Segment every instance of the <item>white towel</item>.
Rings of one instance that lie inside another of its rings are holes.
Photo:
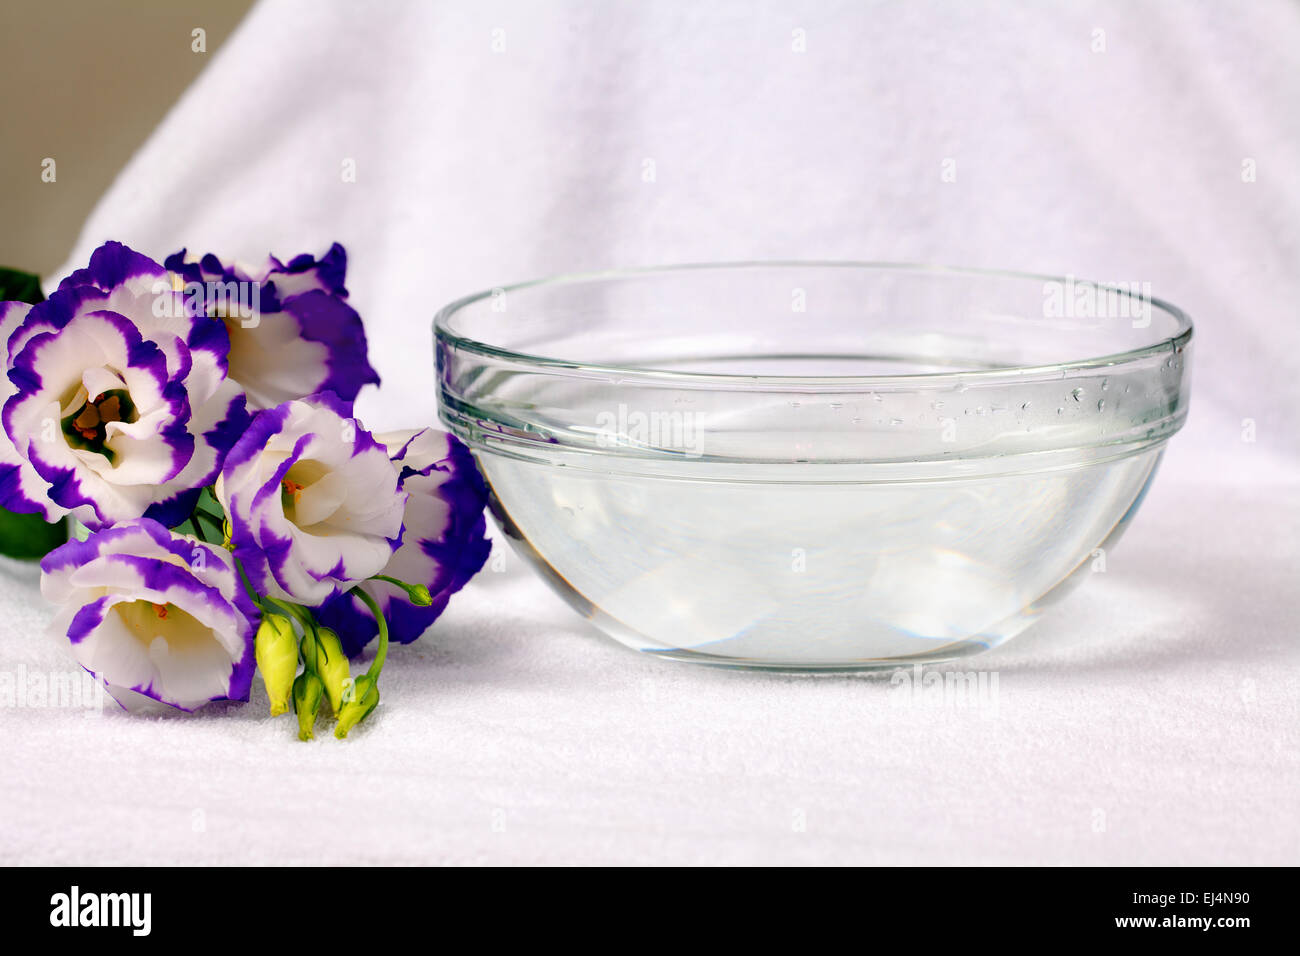
[[[361,418],[380,429],[434,421],[430,319],[438,305],[469,291],[559,272],[669,262],[773,257],[921,260],[1148,283],[1198,320],[1192,417],[1108,568],[1005,648],[959,665],[998,680],[979,707],[933,706],[880,678],[804,678],[704,670],[642,658],[597,635],[510,554],[501,573],[486,569],[422,641],[391,655],[380,710],[347,741],[296,742],[287,721],[265,718],[265,695],[207,718],[150,719],[0,702],[0,860],[35,863],[435,862],[1300,863],[1297,611],[1298,384],[1300,96],[1300,10],[1288,3],[835,4],[831,3],[316,3],[260,3],[140,151],[89,219],[70,266],[110,237],[160,257],[180,247],[250,258],[348,246],[351,299],[365,318],[383,390],[358,402]],[[49,618],[31,566],[2,562],[0,673],[27,680],[73,669],[41,632]]]

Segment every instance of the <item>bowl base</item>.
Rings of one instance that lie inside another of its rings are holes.
[[[983,653],[990,649],[987,645],[969,640],[947,645],[930,653],[899,657],[819,662],[767,660],[713,655],[687,649],[645,650],[639,651],[648,656],[672,661],[733,670],[752,671],[766,671],[791,675],[814,676],[825,675],[829,676],[856,673],[886,673],[917,665],[931,665],[963,659]]]

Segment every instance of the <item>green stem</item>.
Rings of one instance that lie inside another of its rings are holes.
[[[253,587],[239,559],[233,558],[235,566],[239,573],[240,579],[247,593],[254,605],[263,610],[264,606],[262,600]]]
[[[261,600],[265,604],[274,605],[282,615],[301,622],[305,626],[315,630],[315,621],[311,614],[302,606],[270,596],[263,596]]]
[[[361,588],[355,588],[350,592],[362,601],[369,608],[376,620],[378,629],[378,645],[375,658],[367,672],[367,676],[376,681],[385,663],[389,642],[388,627],[385,619],[373,598]]]

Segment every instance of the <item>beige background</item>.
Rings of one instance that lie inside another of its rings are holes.
[[[253,0],[4,0],[0,21],[0,89],[3,106],[3,148],[0,152],[0,264],[46,274],[62,265],[89,211],[128,159],[238,24]],[[238,138],[215,122],[203,128],[217,148]],[[47,157],[55,159],[56,182],[42,182],[42,162]],[[192,51],[193,29],[206,30],[206,54]]]

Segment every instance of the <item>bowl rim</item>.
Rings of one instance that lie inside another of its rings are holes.
[[[629,365],[590,363],[503,348],[452,330],[450,321],[465,308],[496,295],[547,287],[600,282],[653,275],[713,270],[820,268],[891,271],[1082,284],[1132,297],[1133,291],[1082,277],[926,263],[865,260],[804,260],[780,259],[680,263],[560,274],[486,289],[453,300],[435,313],[432,326],[436,343],[444,343],[455,349],[505,361],[552,370],[614,375],[624,379],[680,384],[697,388],[706,386],[760,388],[770,384],[774,388],[860,387],[870,389],[895,382],[902,386],[929,386],[951,380],[990,382],[1032,376],[1081,372],[1123,365],[1186,347],[1193,337],[1194,325],[1188,312],[1156,296],[1145,297],[1152,307],[1161,309],[1177,321],[1176,333],[1132,350],[1055,363],[1007,367],[861,375],[783,375],[672,370]]]

